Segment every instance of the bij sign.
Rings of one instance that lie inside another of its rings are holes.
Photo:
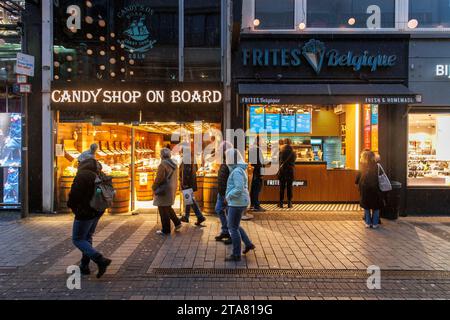
[[[436,77],[446,79],[450,79],[450,65],[444,64],[439,64],[437,65],[436,66]]]
[[[106,90],[102,88],[88,90],[52,90],[52,99],[53,103],[64,104],[82,103],[85,104],[124,104],[151,103],[194,104],[210,104],[222,102],[222,93],[218,90],[149,90],[145,91],[139,90]]]

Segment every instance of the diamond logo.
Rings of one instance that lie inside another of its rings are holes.
[[[325,56],[325,47],[324,43],[318,40],[312,39],[305,44],[302,50],[302,53],[305,58],[318,75],[321,71],[322,67]]]

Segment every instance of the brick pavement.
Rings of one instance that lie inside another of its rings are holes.
[[[204,229],[185,224],[181,232],[164,238],[155,234],[159,226],[155,214],[132,216],[108,216],[101,220],[95,242],[99,249],[114,260],[113,265],[103,279],[97,280],[92,277],[83,278],[81,290],[70,291],[66,287],[65,268],[79,259],[79,254],[71,245],[70,236],[72,219],[70,215],[54,216],[37,216],[24,220],[0,219],[0,299],[12,298],[35,299],[49,298],[60,299],[211,299],[221,298],[256,299],[321,299],[438,298],[450,298],[450,217],[404,218],[394,222],[385,220],[380,230],[365,229],[359,212],[267,212],[256,215],[254,220],[242,223],[258,248],[238,263],[223,262],[231,248],[215,241],[214,237],[219,231],[218,219],[210,215]],[[382,270],[382,290],[367,290],[365,269],[370,265],[379,265]]]

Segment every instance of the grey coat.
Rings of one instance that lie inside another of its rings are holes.
[[[153,206],[172,206],[174,203],[176,195],[178,179],[178,168],[176,164],[170,159],[166,159],[161,162],[158,168],[156,177],[152,187],[153,191],[154,190],[164,183],[172,172],[171,178],[169,182],[170,187],[168,188],[166,193],[162,195],[154,195]]]

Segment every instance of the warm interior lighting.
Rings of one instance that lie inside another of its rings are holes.
[[[360,123],[360,105],[356,103],[355,108],[355,157],[355,169],[359,171],[360,163],[360,132],[361,128]]]
[[[417,19],[411,19],[408,23],[408,28],[410,29],[414,29],[418,27],[419,23]]]

